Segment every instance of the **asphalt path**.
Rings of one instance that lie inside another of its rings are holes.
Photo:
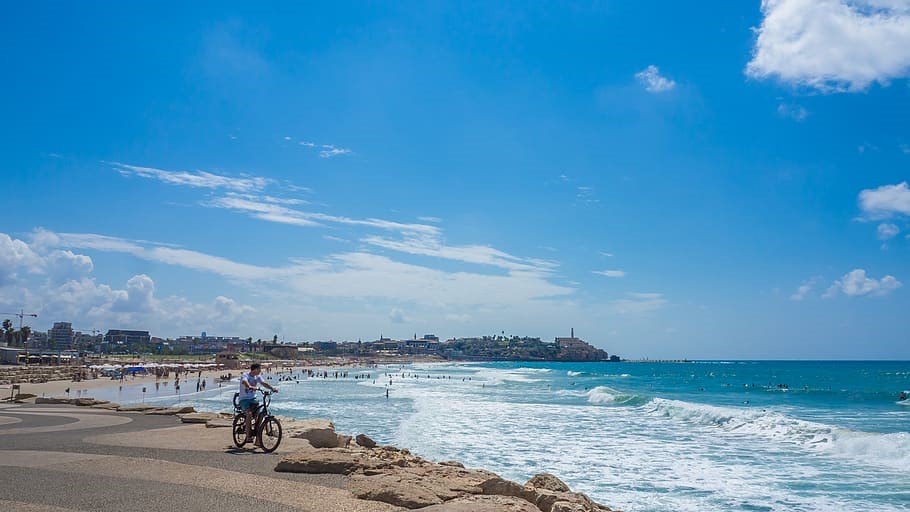
[[[337,496],[349,481],[341,475],[313,475],[273,472],[281,454],[266,454],[249,449],[230,448],[230,428],[215,429],[211,435],[224,435],[224,449],[203,451],[108,445],[86,440],[102,435],[129,433],[178,426],[180,421],[176,417],[121,413],[75,406],[21,404],[0,406],[0,470],[4,474],[0,486],[0,510],[83,510],[116,511],[138,509],[195,511],[264,509],[276,511],[318,509],[303,506],[292,498],[271,492],[253,498],[257,481],[277,489],[289,488],[323,489],[329,496]],[[205,478],[210,474],[222,484],[207,484]],[[195,481],[191,486],[178,483],[184,481]]]

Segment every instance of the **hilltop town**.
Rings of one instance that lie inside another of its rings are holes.
[[[149,354],[167,356],[189,356],[227,354],[246,354],[285,359],[304,359],[316,357],[420,357],[444,360],[523,361],[618,361],[620,358],[577,338],[572,330],[569,337],[556,337],[551,343],[538,337],[495,335],[472,337],[454,337],[443,341],[432,333],[405,339],[394,339],[382,336],[372,341],[339,341],[279,342],[277,335],[269,340],[238,337],[211,336],[204,332],[197,336],[182,336],[174,339],[152,336],[149,331],[137,330],[111,329],[103,333],[96,331],[89,333],[74,330],[70,322],[57,322],[46,332],[30,330],[26,327],[16,331],[8,320],[0,334],[0,362],[7,364],[19,364],[27,362],[34,364],[54,364],[92,354],[105,355]]]

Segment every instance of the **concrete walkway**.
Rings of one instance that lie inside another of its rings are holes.
[[[182,511],[245,510],[293,511],[382,512],[402,509],[378,502],[358,500],[347,490],[348,478],[337,475],[310,475],[273,472],[281,454],[309,447],[305,441],[285,438],[276,453],[267,454],[251,449],[236,449],[231,443],[229,429],[179,423],[175,417],[122,413],[83,407],[51,405],[5,405],[0,405],[0,469],[4,474],[0,488],[0,509],[22,511],[118,511],[134,509],[178,509]]]

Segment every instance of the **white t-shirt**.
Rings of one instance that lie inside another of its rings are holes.
[[[252,399],[256,398],[256,392],[247,388],[247,387],[243,385],[243,381],[245,381],[252,387],[256,387],[264,381],[261,375],[252,376],[248,373],[243,373],[241,377],[239,400]]]

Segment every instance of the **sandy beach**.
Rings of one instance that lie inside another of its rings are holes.
[[[71,380],[59,380],[40,383],[21,383],[19,392],[23,394],[33,394],[40,397],[72,396],[91,396],[90,391],[96,389],[123,386],[133,386],[145,384],[154,386],[155,382],[164,382],[166,379],[158,379],[153,375],[149,374],[145,375],[138,374],[134,376],[127,376],[123,380],[106,377],[100,377],[96,379],[88,379],[75,382]],[[224,374],[229,373],[238,376],[242,370],[207,370],[202,372],[202,378],[206,379],[209,385],[213,383]],[[198,377],[198,372],[192,372],[188,374],[181,374],[180,378],[183,386],[194,385]],[[172,383],[174,379],[173,372],[167,380]],[[0,397],[5,397],[2,392],[7,390],[0,389]],[[70,393],[65,393],[68,388]]]

